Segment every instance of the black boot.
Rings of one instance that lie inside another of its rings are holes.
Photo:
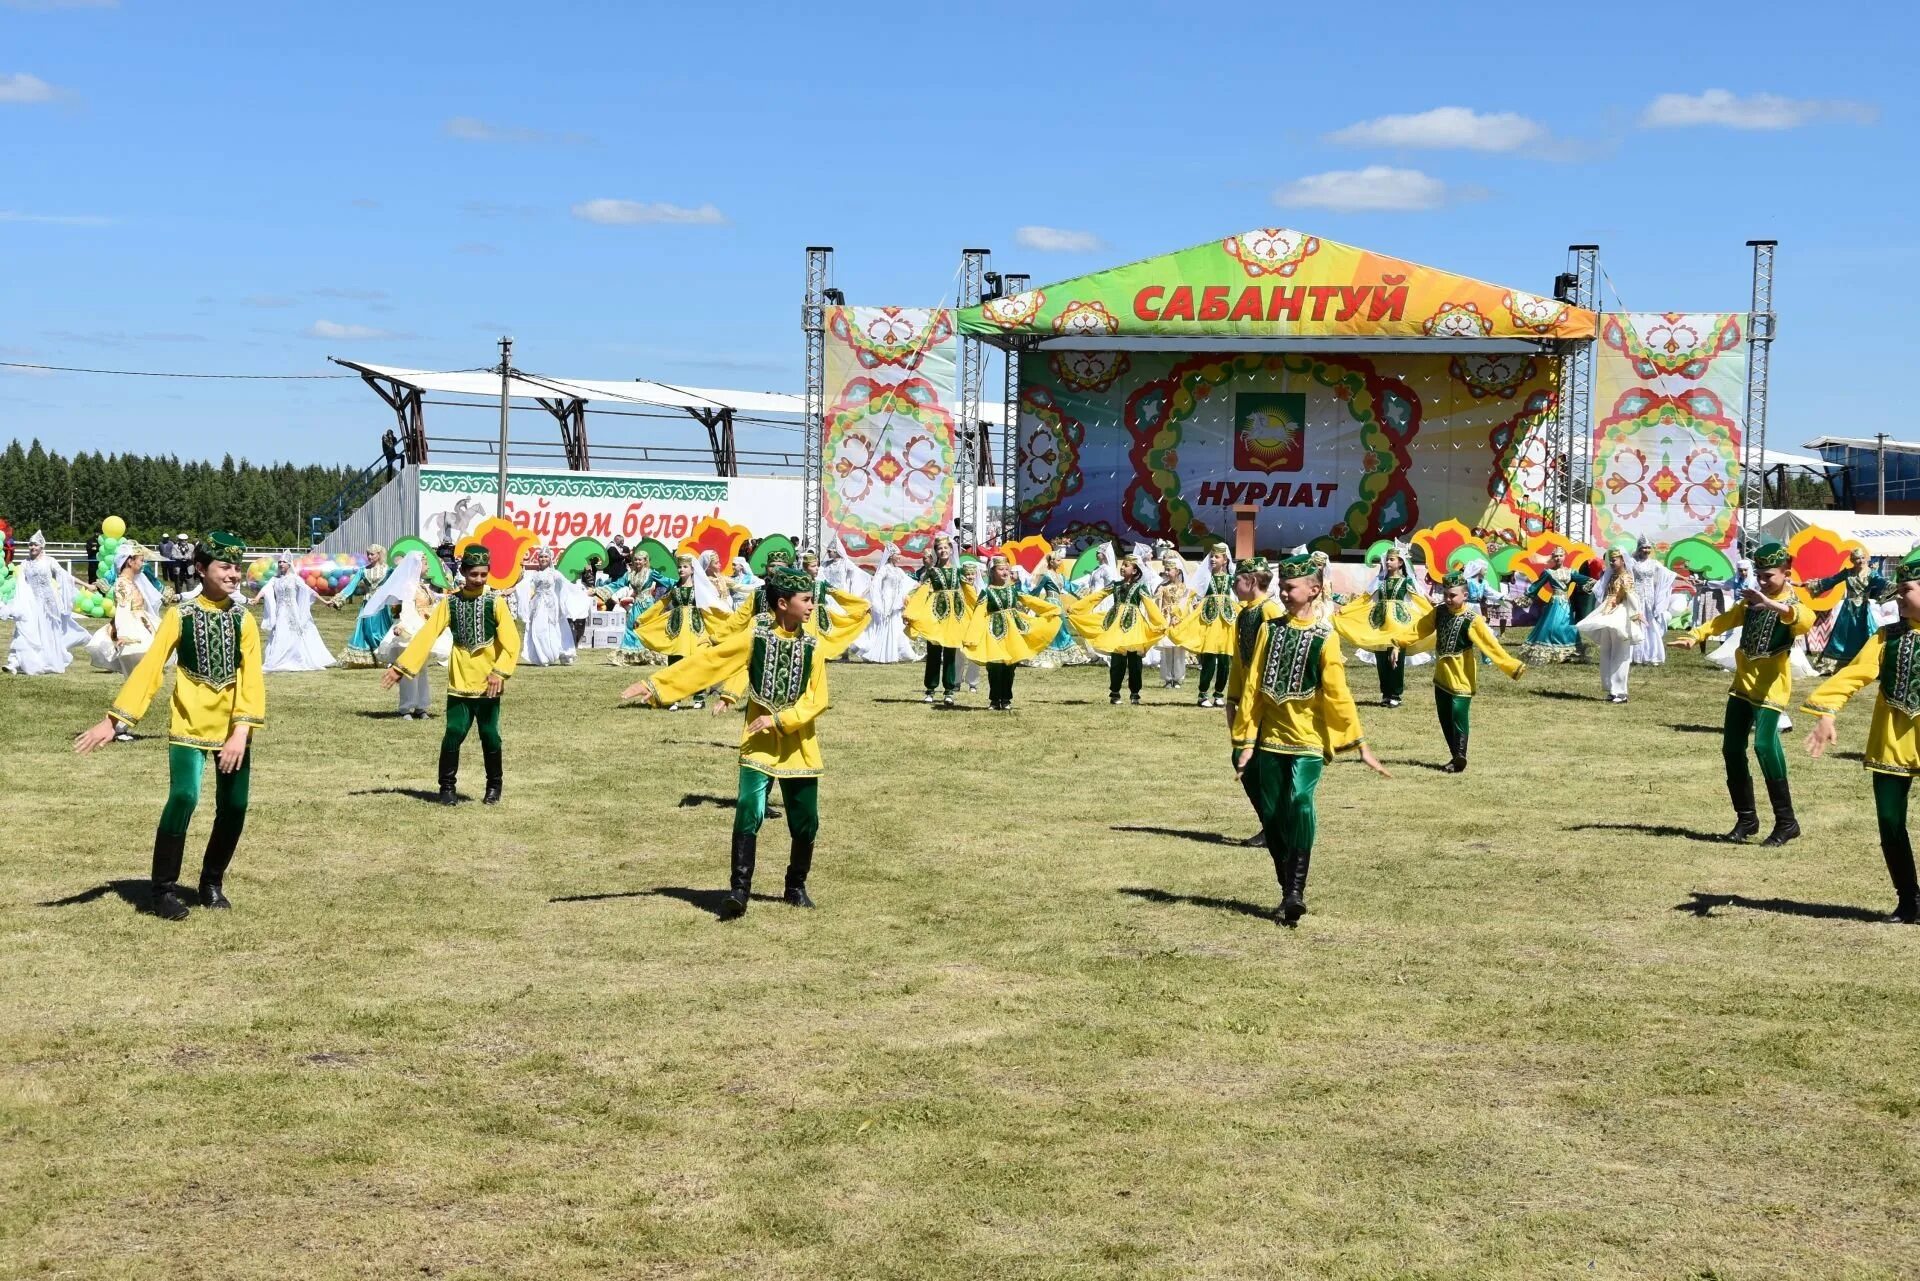
[[[203,859],[199,885],[200,898],[203,906],[215,909],[229,909],[232,905],[223,892],[224,875],[232,860],[241,834],[243,819],[239,822],[216,819]]]
[[[1266,843],[1265,831],[1258,831],[1238,843],[1245,847],[1264,847]]]
[[[1920,879],[1916,875],[1916,869],[1911,849],[1887,850],[1883,844],[1883,857],[1897,894],[1897,904],[1894,912],[1885,918],[1887,923],[1920,924]]]
[[[503,775],[502,750],[497,747],[490,748],[483,745],[483,758],[486,783],[482,803],[488,805],[497,804],[501,798]]]
[[[1766,780],[1766,787],[1775,822],[1772,830],[1762,842],[1763,846],[1775,847],[1783,845],[1801,835],[1801,831],[1794,814],[1789,782],[1786,778]]]
[[[730,891],[720,906],[719,915],[721,920],[734,920],[745,914],[748,906],[751,883],[755,868],[757,835],[737,832],[732,836]]]
[[[183,861],[185,840],[185,835],[156,832],[151,871],[155,897],[153,908],[155,914],[167,920],[178,921],[187,918],[188,910],[181,887],[177,883]]]
[[[456,790],[459,761],[459,748],[442,747],[439,760],[439,789],[438,800],[440,804],[448,806],[456,805],[459,799]]]
[[[789,906],[812,909],[815,905],[807,892],[806,881],[810,872],[813,854],[813,840],[795,837],[792,842],[789,866],[786,871],[784,900]]]
[[[1742,843],[1747,838],[1758,833],[1759,829],[1751,777],[1738,781],[1729,778],[1727,786],[1736,816],[1735,826],[1723,837],[1727,842]]]
[[[1304,891],[1310,864],[1310,851],[1299,851],[1291,858],[1290,875],[1285,887],[1285,893],[1281,907],[1281,919],[1283,924],[1293,926],[1308,910],[1304,897]]]

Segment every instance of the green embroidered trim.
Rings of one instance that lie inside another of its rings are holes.
[[[1119,583],[1112,587],[1109,596],[1109,608],[1103,624],[1103,629],[1112,629],[1117,623],[1122,631],[1130,631],[1137,625],[1140,615],[1140,605],[1147,595],[1146,587],[1140,583],[1129,584]]]
[[[1235,616],[1235,602],[1231,592],[1231,576],[1215,573],[1200,601],[1199,614],[1203,623],[1211,624],[1232,620]]]
[[[1010,629],[1025,634],[1030,628],[1028,615],[1019,608],[1020,588],[1011,584],[1000,587],[985,587],[979,595],[986,608],[989,632],[996,638],[1004,638]]]
[[[1260,678],[1261,689],[1270,700],[1284,703],[1313,697],[1320,689],[1320,656],[1330,629],[1325,623],[1306,628],[1291,627],[1285,617],[1270,619],[1267,657]]]
[[[811,636],[787,637],[770,627],[756,627],[748,666],[749,692],[755,702],[776,714],[794,706],[804,694],[809,683],[815,642]]]
[[[1240,611],[1235,620],[1235,642],[1238,654],[1243,664],[1251,663],[1255,653],[1262,624],[1266,621],[1261,610],[1256,606],[1248,606]]]
[[[497,618],[494,606],[495,596],[493,592],[484,592],[479,597],[470,598],[456,592],[448,597],[449,613],[449,628],[454,646],[470,653],[478,653],[493,644],[498,632]]]
[[[1368,620],[1375,629],[1386,626],[1390,605],[1394,622],[1403,623],[1411,621],[1411,612],[1407,603],[1411,598],[1413,585],[1410,577],[1404,575],[1382,579],[1373,596]]]
[[[1475,616],[1469,611],[1462,611],[1458,615],[1442,610],[1436,625],[1436,652],[1441,657],[1455,656],[1467,651],[1470,646],[1470,629]]]
[[[1920,633],[1901,623],[1887,629],[1879,675],[1881,697],[1886,704],[1910,716],[1920,715]]]
[[[1756,607],[1749,609],[1743,621],[1739,646],[1740,652],[1749,658],[1758,659],[1769,657],[1791,648],[1792,638],[1790,629],[1781,625],[1781,616],[1771,608]]]
[[[920,581],[931,588],[930,610],[935,620],[942,621],[959,616],[964,611],[964,599],[961,593],[962,574],[958,568],[926,566],[921,570]]]
[[[180,608],[181,628],[176,652],[180,672],[196,683],[223,692],[235,683],[244,613],[238,606],[230,605],[225,609],[209,610],[195,605]]]

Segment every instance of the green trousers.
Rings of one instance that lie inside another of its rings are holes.
[[[159,822],[159,832],[172,836],[186,836],[200,796],[206,766],[216,753],[211,750],[174,744],[169,747],[169,794]],[[239,769],[232,773],[216,773],[215,810],[215,829],[237,840],[245,821],[250,789],[251,741]]]
[[[1464,760],[1467,756],[1470,727],[1471,696],[1457,695],[1435,683],[1434,690],[1436,708],[1442,732],[1451,756],[1454,760]]]
[[[447,701],[445,725],[443,735],[443,751],[458,751],[471,729],[477,726],[483,748],[497,752],[501,746],[499,727],[501,698],[471,697],[449,694]]]
[[[958,662],[960,651],[956,648],[942,646],[929,642],[926,646],[923,671],[925,693],[932,694],[938,685],[947,694],[953,694],[958,688]]]
[[[1324,768],[1323,758],[1317,754],[1300,756],[1269,752],[1256,748],[1241,778],[1260,820],[1278,873],[1284,856],[1311,852],[1316,829],[1315,792]]]
[[[1917,878],[1912,847],[1907,825],[1909,798],[1913,780],[1910,776],[1887,775],[1875,772],[1871,776],[1881,848],[1888,871],[1902,905],[1910,905],[1920,899],[1920,882]]]
[[[1778,726],[1780,713],[1775,709],[1757,706],[1731,695],[1727,701],[1723,724],[1723,758],[1729,783],[1751,785],[1751,775],[1747,762],[1747,742],[1752,738],[1754,753],[1759,761],[1762,774],[1768,780],[1784,780],[1787,776],[1786,757]]]
[[[819,827],[818,777],[778,779],[790,835],[796,840],[809,842],[816,838]],[[743,766],[739,769],[734,827],[734,832],[743,835],[757,835],[765,819],[768,797],[775,780],[766,774]]]
[[[1003,703],[1010,703],[1013,696],[1013,689],[1017,668],[1014,664],[994,663],[986,663],[985,668],[989,686],[990,700]]]
[[[1375,665],[1378,676],[1382,699],[1399,699],[1403,697],[1405,688],[1406,657],[1404,651],[1395,649],[1375,655]]]
[[[1230,665],[1231,655],[1202,653],[1198,657],[1199,670],[1198,697],[1222,697],[1226,687]],[[1209,694],[1210,681],[1212,688]]]

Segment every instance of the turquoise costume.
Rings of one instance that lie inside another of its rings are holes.
[[[1522,650],[1523,659],[1529,664],[1567,662],[1576,656],[1580,637],[1573,625],[1572,601],[1574,587],[1589,585],[1594,581],[1586,575],[1562,568],[1542,570],[1528,597],[1538,604],[1544,592],[1552,589],[1552,599],[1547,601]]]
[[[1834,609],[1834,620],[1820,657],[1844,666],[1860,653],[1877,628],[1871,612],[1872,603],[1887,599],[1894,587],[1883,576],[1869,572],[1855,573],[1851,570],[1806,584],[1808,591],[1816,597],[1845,584],[1845,597]]]

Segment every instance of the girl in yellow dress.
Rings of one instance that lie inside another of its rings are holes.
[[[1199,658],[1199,706],[1224,707],[1234,639],[1234,622],[1237,612],[1233,583],[1235,577],[1228,549],[1224,543],[1215,543],[1209,550],[1203,570],[1187,582],[1197,599],[1190,613],[1170,627],[1169,637]]]
[[[958,562],[957,547],[951,535],[936,536],[926,563],[919,572],[919,586],[907,597],[902,616],[909,634],[927,646],[924,663],[924,702],[933,704],[936,684],[942,687],[945,705],[952,706],[959,684],[958,660],[968,617],[978,596]]]
[[[1368,592],[1355,597],[1333,615],[1333,625],[1350,645],[1374,654],[1383,707],[1400,707],[1404,693],[1407,650],[1419,621],[1434,608],[1421,591],[1407,560],[1407,546],[1396,541],[1382,559],[1379,573]]]
[[[677,559],[679,575],[677,583],[665,591],[655,603],[634,620],[633,631],[647,649],[666,656],[669,666],[698,654],[716,644],[716,631],[728,623],[730,611],[714,601],[702,601],[714,591],[710,584],[704,592],[699,588],[700,574],[692,556],[683,553]],[[704,696],[703,692],[694,698],[694,707],[704,706]]]
[[[1905,558],[1896,572],[1895,600],[1900,610],[1896,623],[1871,633],[1862,649],[1849,663],[1818,687],[1803,706],[1819,718],[1808,740],[1808,753],[1817,758],[1836,740],[1835,717],[1849,699],[1870,683],[1879,682],[1863,762],[1870,773],[1882,854],[1897,895],[1896,909],[1886,919],[1891,923],[1920,924],[1920,890],[1907,823],[1910,790],[1915,776],[1920,774],[1920,551]]]
[[[1067,623],[1086,646],[1108,656],[1110,703],[1119,705],[1122,680],[1128,684],[1133,706],[1141,705],[1143,654],[1164,636],[1167,624],[1164,614],[1143,581],[1143,570],[1136,555],[1129,553],[1117,559],[1118,580],[1081,599],[1066,616]]]
[[[968,657],[986,668],[992,711],[1011,711],[1016,667],[1046,650],[1061,626],[1061,609],[1045,598],[1023,592],[1015,578],[1011,562],[1004,556],[994,555],[989,562],[987,583],[967,617],[961,647]]]

